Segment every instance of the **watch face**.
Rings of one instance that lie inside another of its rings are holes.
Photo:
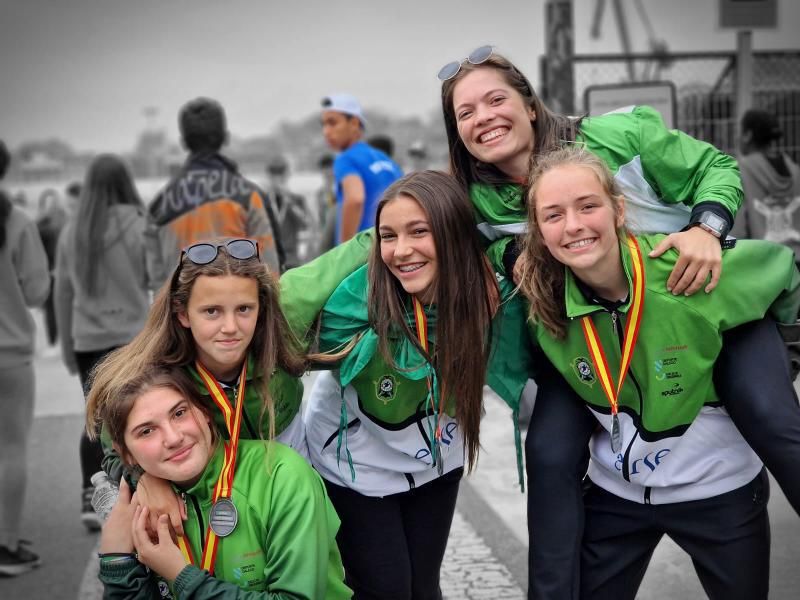
[[[714,229],[720,233],[727,223],[724,220],[715,214],[711,213],[708,213],[703,220],[708,226]]]

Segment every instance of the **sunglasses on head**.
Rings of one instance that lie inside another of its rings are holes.
[[[197,265],[205,265],[214,261],[218,255],[219,249],[224,247],[228,255],[239,260],[247,260],[259,256],[258,245],[255,241],[248,239],[234,239],[221,244],[215,244],[204,242],[191,245],[185,248],[182,252],[191,262]]]
[[[465,62],[475,65],[481,64],[487,61],[493,53],[493,47],[490,45],[485,45],[474,50],[464,59],[460,61],[453,61],[443,66],[439,71],[437,75],[438,79],[442,81],[446,81],[451,79],[456,76]]]

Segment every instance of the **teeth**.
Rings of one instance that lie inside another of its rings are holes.
[[[506,128],[498,128],[484,134],[480,137],[480,141],[484,143],[505,135],[509,130]]]
[[[589,239],[578,240],[580,241],[573,242],[567,245],[567,248],[573,249],[583,247],[589,245],[595,241],[595,238],[587,238]]]
[[[406,265],[398,267],[398,269],[402,272],[406,273],[415,271],[423,267],[425,263],[418,263],[414,265]]]

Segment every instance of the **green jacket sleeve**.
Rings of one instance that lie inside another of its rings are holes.
[[[103,599],[108,600],[157,600],[162,597],[159,591],[159,579],[155,574],[147,570],[145,566],[138,562],[133,560],[120,563],[100,563],[99,578],[104,587]]]
[[[794,261],[794,252],[786,246],[761,240],[738,240],[736,247],[723,251],[723,276],[712,294],[699,293],[686,298],[678,296],[684,302],[700,313],[723,332],[744,323],[760,319],[769,314],[779,323],[792,324],[796,322],[800,305],[800,275]],[[649,275],[665,280],[677,259],[677,251],[671,250],[660,259],[651,261]],[[638,236],[645,256],[664,237],[660,236]]]
[[[349,241],[334,248],[307,264],[287,271],[280,277],[281,297],[281,306],[294,333],[301,340],[305,339],[311,327],[330,296],[340,283],[349,275],[367,262],[372,243],[372,231],[362,231]]]
[[[603,158],[615,174],[624,165],[630,165],[638,156],[644,178],[653,189],[662,203],[683,203],[691,207],[701,202],[714,202],[720,204],[734,217],[742,201],[743,194],[741,180],[736,160],[708,143],[696,139],[678,130],[667,130],[658,111],[646,106],[638,106],[628,113],[614,113],[586,119],[582,125],[579,140],[585,142],[589,150]]]

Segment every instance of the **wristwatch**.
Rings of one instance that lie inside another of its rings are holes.
[[[727,236],[729,229],[727,221],[715,213],[710,211],[704,211],[698,215],[698,219],[689,225],[692,226],[698,226],[706,231],[710,233],[723,242]]]

